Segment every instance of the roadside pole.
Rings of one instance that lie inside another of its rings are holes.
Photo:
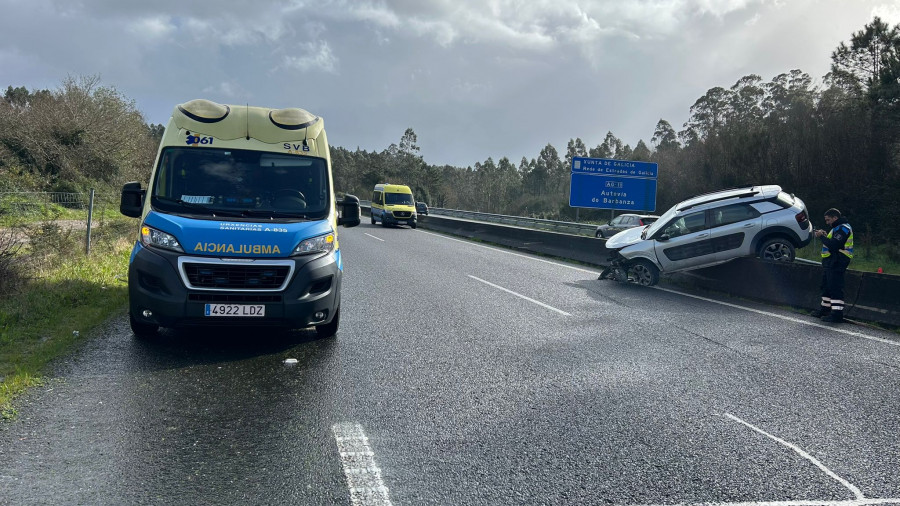
[[[86,256],[90,256],[91,242],[92,214],[94,203],[95,191],[92,187],[90,190],[88,210],[86,233],[86,241],[85,252]]]

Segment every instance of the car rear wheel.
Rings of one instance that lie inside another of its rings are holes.
[[[792,262],[795,257],[795,249],[792,243],[786,239],[778,237],[766,240],[761,246],[759,252],[759,256],[763,261],[786,262]]]
[[[633,281],[638,284],[644,286],[653,286],[657,284],[659,280],[659,269],[649,261],[645,260],[638,260],[633,264],[629,270]]]

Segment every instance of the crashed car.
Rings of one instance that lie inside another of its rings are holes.
[[[811,243],[813,231],[805,203],[794,195],[784,192],[778,185],[766,185],[723,190],[697,196],[673,206],[651,225],[624,230],[607,240],[606,247],[610,252],[609,265],[601,274],[600,279],[611,279],[651,286],[658,282],[660,273],[669,273],[706,267],[726,262],[739,257],[758,256],[763,260],[792,262],[795,257],[795,250]]]

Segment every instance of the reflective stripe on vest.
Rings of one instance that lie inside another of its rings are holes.
[[[843,224],[838,227],[845,227],[848,233],[843,249],[838,251],[851,259],[853,258],[853,249],[854,243],[852,227],[848,224]],[[831,253],[827,247],[823,243],[821,255],[823,259],[829,257]],[[831,240],[834,229],[828,232],[827,238]]]

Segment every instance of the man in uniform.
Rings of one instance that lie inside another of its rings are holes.
[[[825,321],[837,323],[843,321],[844,299],[844,276],[853,256],[853,231],[847,220],[837,209],[832,208],[825,212],[824,218],[826,223],[831,229],[827,232],[821,229],[815,230],[815,236],[822,239],[822,258],[823,274],[821,286],[821,307],[813,312],[813,316],[821,317]]]

